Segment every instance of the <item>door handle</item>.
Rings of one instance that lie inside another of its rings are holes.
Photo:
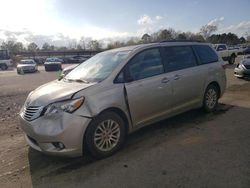
[[[182,77],[179,75],[175,75],[173,79],[176,80],[178,80]]]
[[[163,83],[168,83],[170,80],[166,77],[165,77],[160,81]]]

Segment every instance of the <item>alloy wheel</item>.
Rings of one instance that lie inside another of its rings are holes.
[[[118,123],[116,121],[109,119],[110,120],[105,120],[100,123],[97,127],[94,134],[94,143],[97,149],[101,151],[109,151],[113,149],[118,143],[120,139],[120,127]]]

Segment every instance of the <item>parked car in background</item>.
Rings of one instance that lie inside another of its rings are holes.
[[[10,57],[9,54],[8,50],[0,50],[0,69],[2,70],[6,70],[9,68],[7,67],[11,67],[13,66],[13,62]]]
[[[85,61],[89,58],[88,56],[78,55],[76,56],[69,57],[68,60],[67,58],[68,63],[81,63]]]
[[[239,78],[250,78],[250,56],[247,57],[240,62],[235,68],[234,71],[234,75]]]
[[[54,57],[50,58],[47,58],[44,64],[45,70],[46,71],[55,71],[62,70],[62,60],[58,58]]]
[[[38,71],[38,67],[36,62],[32,59],[23,59],[25,60],[21,60],[17,65],[17,74],[22,74],[32,72],[36,72]]]
[[[238,50],[236,49],[229,49],[226,44],[215,44],[214,46],[216,51],[217,51],[220,56],[224,61],[228,61],[230,65],[231,64],[234,64],[235,62],[236,56],[237,58]]]
[[[27,143],[33,148],[46,154],[70,156],[80,156],[87,151],[96,158],[103,158],[112,155],[123,145],[127,134],[145,126],[189,110],[202,107],[207,113],[215,110],[219,99],[224,93],[226,86],[226,78],[223,61],[209,44],[196,42],[174,42],[163,42],[126,47],[106,51],[98,54],[76,67],[62,79],[48,83],[31,92],[20,112],[20,124],[26,135]]]
[[[35,58],[34,59],[34,60],[37,64],[42,65],[44,64],[45,60],[45,58],[41,57],[37,57]]]
[[[250,54],[250,46],[248,46],[243,50],[242,51],[242,55],[246,55]]]

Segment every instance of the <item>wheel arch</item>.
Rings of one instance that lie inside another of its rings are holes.
[[[125,127],[126,131],[126,135],[130,130],[130,123],[129,119],[124,111],[117,107],[111,107],[107,108],[101,111],[97,116],[98,116],[103,113],[106,112],[113,112],[120,116],[124,122]]]
[[[130,130],[131,126],[130,128],[130,121],[127,116],[126,113],[119,108],[115,107],[111,107],[107,108],[103,110],[98,114],[94,117],[93,117],[91,121],[92,121],[96,118],[103,113],[107,112],[111,112],[115,113],[121,117],[124,122],[125,128],[125,134],[127,134]],[[88,129],[90,124],[92,123],[90,122],[83,135],[82,147],[82,151],[83,155],[86,151],[87,154],[89,152],[88,149],[85,149],[87,145],[86,144],[86,139],[87,133],[86,135],[87,129]]]

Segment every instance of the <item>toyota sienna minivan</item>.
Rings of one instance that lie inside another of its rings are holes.
[[[226,85],[226,78],[222,60],[208,43],[190,42],[169,41],[120,48],[99,53],[78,66],[62,79],[53,81],[39,87],[29,94],[20,113],[20,123],[28,143],[33,148],[47,154],[69,156],[79,156],[88,151],[93,157],[102,158],[112,155],[121,147],[125,140],[126,135],[142,127],[195,108],[203,108],[207,113],[215,110],[219,98],[223,95]]]

